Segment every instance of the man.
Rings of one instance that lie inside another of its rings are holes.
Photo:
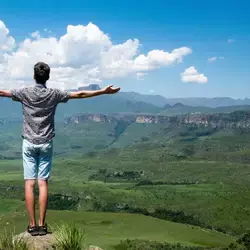
[[[46,64],[42,62],[38,62],[34,67],[34,78],[36,83],[35,86],[19,89],[15,89],[11,91],[0,90],[0,96],[11,98],[15,101],[22,103],[23,114],[24,118],[23,129],[23,145],[22,150],[25,185],[25,198],[27,210],[30,218],[30,223],[27,230],[32,236],[39,235],[43,235],[47,234],[47,225],[45,224],[45,220],[48,198],[48,178],[49,180],[52,161],[53,147],[53,139],[55,135],[54,128],[54,117],[57,105],[60,103],[65,103],[70,99],[87,98],[105,94],[113,94],[118,92],[121,88],[112,88],[112,85],[109,86],[101,90],[93,91],[85,91],[68,92],[57,89],[47,88],[46,84],[50,77],[50,67]],[[37,225],[35,217],[35,209],[34,188],[36,181],[38,178],[39,194],[39,207],[40,213],[39,220]]]

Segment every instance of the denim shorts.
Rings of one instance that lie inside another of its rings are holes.
[[[33,144],[27,140],[25,138],[23,141],[22,153],[23,157],[24,179],[35,179],[48,180],[50,176],[50,172],[52,163],[53,149],[53,142],[52,140],[44,144],[38,144],[40,145]]]

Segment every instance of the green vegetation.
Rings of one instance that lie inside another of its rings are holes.
[[[162,243],[153,241],[141,240],[125,240],[127,241],[122,241],[121,243],[115,246],[115,250],[175,250],[173,249],[182,250],[204,250],[207,248],[202,247],[188,246],[181,245],[180,243],[174,244],[166,243]],[[213,248],[209,248],[207,249],[212,249]]]
[[[166,107],[161,113],[161,114],[171,116],[176,115],[180,115],[190,113],[205,113],[209,114],[222,113],[228,113],[240,110],[249,110],[250,107],[247,105],[237,106],[233,106],[219,107],[213,108],[201,106],[196,106],[196,107],[184,105],[180,103],[179,102],[179,106],[178,103],[171,107]]]
[[[88,245],[96,245],[106,250],[113,250],[114,245],[119,244],[121,240],[130,239],[139,239],[156,241],[164,243],[164,242],[173,243],[180,243],[184,245],[192,245],[216,247],[227,247],[231,242],[235,242],[236,238],[215,231],[178,223],[171,222],[137,214],[92,212],[68,211],[60,211],[48,210],[48,220],[51,226],[56,228],[58,227],[53,225],[60,225],[60,222],[67,224],[74,221],[77,227],[85,228],[83,230],[87,233],[86,240]],[[11,216],[4,216],[0,222],[0,233],[6,227],[11,227],[15,224],[16,232],[18,233],[22,232],[27,222],[27,216],[23,213],[19,213]],[[5,225],[7,221],[9,224]]]
[[[84,231],[73,223],[69,224],[62,224],[58,226],[57,227],[55,235],[56,243],[56,249],[61,250],[73,250],[71,249],[78,250],[83,250],[87,249],[86,240],[86,235]]]
[[[14,233],[10,231],[5,231],[1,234],[0,239],[0,250],[28,250],[28,245],[26,241],[21,238],[16,238]]]
[[[238,243],[242,245],[247,249],[250,249],[250,233],[247,233],[245,234],[237,240],[237,244]]]
[[[247,233],[250,228],[250,129],[229,127],[225,129],[212,128],[200,125],[172,126],[160,124],[98,123],[88,122],[76,124],[57,124],[57,137],[55,141],[55,157],[50,184],[50,193],[48,219],[50,224],[62,222],[76,221],[76,226],[87,230],[87,244],[98,245],[105,249],[128,249],[141,249],[145,245],[161,249],[178,244],[191,247],[227,248],[231,243],[236,244],[236,238],[240,238],[238,242],[247,247]],[[2,147],[0,165],[0,231],[5,227],[15,226],[18,233],[25,229],[27,221],[24,205],[22,163],[20,158],[21,140],[19,133],[20,124],[2,124],[0,139]],[[244,113],[239,112],[232,115],[227,114],[217,117],[229,123],[231,119],[236,120]],[[150,244],[144,240],[152,241]]]

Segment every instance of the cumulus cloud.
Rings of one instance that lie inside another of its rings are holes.
[[[31,33],[31,37],[36,38],[34,39],[39,39],[40,37],[40,32],[38,31],[34,31],[36,32]]]
[[[14,48],[15,44],[15,41],[13,37],[9,36],[9,31],[3,22],[0,19],[0,53],[3,53],[3,51],[10,51]]]
[[[182,73],[181,74],[181,80],[184,82],[201,83],[206,83],[208,82],[208,78],[203,74],[199,73],[194,66],[192,66],[188,68]]]
[[[10,81],[9,80],[6,74],[6,70],[7,62],[9,54],[15,47],[15,41],[13,37],[9,35],[9,31],[5,24],[0,20],[0,86],[3,87],[5,86],[6,82]]]
[[[105,80],[124,77],[131,75],[141,78],[148,72],[161,67],[165,67],[182,62],[184,57],[192,53],[191,49],[187,47],[182,47],[174,49],[170,52],[159,50],[154,50],[150,51],[145,54],[140,53],[141,43],[136,39],[131,39],[119,44],[114,44],[109,36],[102,31],[99,27],[92,23],[85,25],[68,25],[65,34],[60,37],[54,37],[52,36],[44,38],[40,32],[36,31],[31,34],[31,38],[27,38],[20,43],[14,51],[15,41],[9,34],[9,31],[3,22],[0,20],[0,74],[5,82],[17,83],[18,80],[24,81],[25,85],[32,84],[33,66],[37,61],[43,61],[47,63],[51,66],[51,75],[50,84],[54,87],[70,88],[91,83],[99,83]]]

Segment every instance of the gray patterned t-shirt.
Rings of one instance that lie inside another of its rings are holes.
[[[17,89],[12,90],[12,99],[15,101],[21,102],[22,104],[24,120],[23,125],[23,130],[22,137],[27,140],[34,144],[41,144],[45,143],[49,141],[55,136],[54,119],[57,104],[63,102],[67,102],[69,98],[69,94],[68,92],[57,89],[46,88],[43,84],[37,84],[33,87]]]

